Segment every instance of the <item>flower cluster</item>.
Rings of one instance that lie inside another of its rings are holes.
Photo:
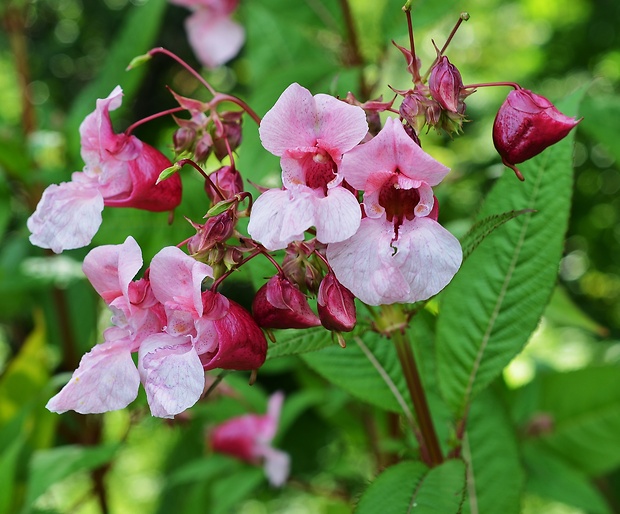
[[[444,54],[446,43],[424,75],[413,49],[401,48],[414,84],[390,101],[379,99],[361,102],[350,92],[344,99],[313,93],[295,82],[288,87],[262,119],[241,99],[215,91],[203,77],[165,49],[154,49],[146,55],[166,54],[187,68],[214,97],[208,102],[173,94],[179,107],[149,117],[173,114],[177,127],[172,139],[176,164],[129,132],[114,133],[109,113],[120,106],[122,93],[119,86],[88,115],[80,127],[84,171],[74,173],[70,182],[49,186],[28,223],[33,244],[59,252],[89,244],[100,224],[103,205],[160,211],[174,209],[181,201],[180,169],[189,164],[203,176],[208,209],[201,223],[188,220],[197,233],[183,242],[159,250],[140,279],[135,279],[143,265],[141,248],[131,236],[122,244],[96,247],[84,258],[83,271],[112,313],[112,326],[103,333],[103,341],[84,356],[68,384],[47,404],[50,411],[92,413],[124,408],[135,399],[141,382],[153,416],[173,417],[198,402],[205,389],[205,371],[213,369],[256,370],[266,361],[267,343],[263,330],[324,326],[344,345],[343,333],[353,331],[357,322],[356,299],[370,306],[425,301],[442,291],[457,273],[463,258],[459,241],[439,223],[439,205],[433,189],[439,186],[450,170],[422,149],[420,139],[424,126],[459,134],[466,116],[465,99],[479,88],[492,85],[514,87],[495,119],[493,140],[503,162],[523,178],[515,166],[564,137],[578,122],[561,114],[549,101],[512,83],[464,85],[460,72]],[[276,394],[265,417],[252,415],[230,421],[211,433],[212,448],[254,463],[264,460],[271,482],[279,486],[288,475],[288,459],[271,447],[282,399]],[[174,0],[178,4],[196,9],[187,24],[190,40],[206,67],[216,66],[235,55],[243,41],[243,30],[229,19],[238,2],[234,0]],[[282,187],[265,189],[254,202],[235,164],[235,153],[242,143],[242,121],[246,115],[256,122],[263,147],[280,159]],[[268,260],[276,270],[254,294],[251,313],[218,292],[219,285],[237,270],[259,256]],[[236,104],[235,110],[220,110],[223,102]],[[238,221],[249,216],[246,235]],[[273,252],[282,250],[285,254],[281,265]],[[182,110],[188,118],[176,117]]]
[[[213,274],[211,268],[187,255],[175,247],[165,247],[154,257],[144,279],[132,280],[143,265],[141,251],[134,238],[128,237],[124,244],[102,246],[94,249],[86,256],[83,266],[84,273],[113,313],[113,326],[104,331],[104,343],[98,344],[84,356],[68,384],[47,405],[49,410],[61,413],[71,409],[81,413],[97,413],[124,408],[136,398],[140,381],[145,388],[151,412],[154,416],[169,418],[185,410],[199,401],[205,387],[204,371],[216,368],[247,370],[259,368],[265,360],[267,345],[264,335],[247,311],[221,294],[202,290],[202,282]],[[137,370],[130,355],[138,352]]]
[[[461,265],[462,253],[458,241],[437,222],[438,207],[431,187],[438,185],[449,170],[427,154],[409,137],[400,121],[388,118],[382,130],[367,142],[368,126],[364,109],[321,94],[314,96],[299,84],[292,84],[281,96],[274,106],[265,116],[260,127],[261,140],[265,148],[281,158],[283,188],[270,190],[262,194],[254,204],[248,230],[251,236],[270,250],[285,248],[289,243],[303,239],[305,231],[314,225],[318,242],[327,244],[326,257],[336,279],[364,303],[374,305],[424,300],[434,295],[446,286]],[[362,205],[358,200],[358,194],[363,194]]]

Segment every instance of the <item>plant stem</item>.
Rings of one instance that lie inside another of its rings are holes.
[[[392,334],[393,339],[413,404],[417,420],[422,436],[423,441],[428,451],[429,461],[427,464],[432,467],[439,465],[443,462],[443,457],[428,405],[421,380],[420,376],[410,344],[402,331],[394,331]]]

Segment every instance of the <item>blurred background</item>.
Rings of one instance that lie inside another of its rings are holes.
[[[166,86],[183,95],[208,100],[208,93],[179,65],[161,55],[135,70],[124,71],[132,58],[160,45],[201,69],[187,41],[183,22],[190,11],[162,0],[3,0],[0,10],[0,403],[0,512],[155,513],[346,513],[390,452],[398,455],[399,445],[379,453],[373,446],[373,433],[389,434],[394,421],[389,413],[353,401],[350,394],[327,383],[297,356],[268,361],[253,389],[246,386],[248,377],[238,372],[225,378],[231,393],[200,404],[172,423],[150,418],[143,392],[129,409],[98,416],[56,415],[43,409],[48,399],[66,382],[82,355],[98,342],[109,315],[81,271],[81,261],[89,248],[52,255],[29,244],[26,223],[46,185],[69,180],[71,172],[81,170],[78,127],[86,115],[119,83],[125,91],[123,106],[111,116],[118,133],[140,118],[176,106]],[[599,363],[620,362],[620,3],[615,0],[496,0],[442,1],[414,1],[413,17],[417,47],[424,68],[435,56],[432,40],[440,47],[463,10],[472,17],[460,27],[447,53],[466,83],[513,81],[555,101],[579,89],[586,90],[574,154],[575,174],[574,202],[557,289],[538,330],[522,354],[507,367],[503,379],[512,390],[528,384],[547,369],[568,371]],[[237,58],[219,69],[202,72],[218,91],[239,95],[262,116],[291,82],[298,82],[312,91],[344,96],[350,90],[361,100],[392,95],[388,86],[404,90],[411,86],[402,55],[389,41],[407,45],[407,25],[398,0],[350,0],[358,44],[353,46],[340,1],[332,0],[241,0],[235,17],[246,29],[246,44]],[[493,117],[509,91],[505,88],[482,88],[469,98],[464,135],[453,140],[431,132],[422,140],[426,150],[453,170],[438,190],[442,222],[459,237],[466,232],[487,191],[505,170],[491,143]],[[292,454],[293,474],[284,490],[269,488],[260,469],[209,452],[204,436],[210,425],[248,411],[264,412],[268,395],[281,388],[288,396],[276,445]],[[183,174],[185,197],[172,225],[167,216],[128,209],[107,209],[93,245],[121,243],[130,233],[140,242],[146,263],[161,247],[176,244],[193,234],[183,215],[198,222],[208,208],[199,176]],[[611,510],[594,510],[560,501],[536,488],[526,491],[523,513],[620,512],[620,475],[611,471],[596,482]],[[255,125],[246,119],[238,165],[245,178],[265,186],[278,184],[278,159],[261,149]],[[167,117],[139,127],[135,134],[172,157],[173,122]],[[225,292],[244,305],[267,275],[244,273]]]

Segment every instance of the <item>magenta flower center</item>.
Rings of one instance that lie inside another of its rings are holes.
[[[379,204],[385,209],[386,219],[391,222],[393,222],[397,225],[401,225],[405,219],[412,220],[415,218],[415,208],[418,204],[420,200],[420,195],[417,189],[401,189],[398,183],[398,175],[394,174],[391,178],[386,181],[381,188],[378,200]]]
[[[327,184],[335,178],[336,174],[336,165],[330,155],[320,150],[314,154],[306,154],[302,162],[305,172],[306,185],[313,189],[318,189],[322,190],[324,194],[327,194]]]

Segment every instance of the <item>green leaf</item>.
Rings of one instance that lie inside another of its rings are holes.
[[[552,430],[539,436],[540,444],[551,450],[577,469],[594,476],[602,475],[620,466],[620,390],[618,386],[620,367],[616,366],[587,368],[565,373],[551,373],[540,378],[539,385],[539,402],[536,410],[538,414],[543,413],[551,418]]]
[[[166,0],[149,0],[144,5],[134,6],[125,18],[124,25],[120,27],[107,56],[104,68],[98,73],[98,78],[82,90],[73,104],[66,123],[68,151],[72,154],[79,154],[79,126],[85,117],[95,109],[96,98],[106,98],[116,85],[121,85],[125,96],[124,101],[125,105],[129,104],[136,93],[147,68],[141,67],[126,73],[126,68],[133,58],[150,50],[154,43],[160,27],[167,4]]]
[[[313,369],[332,383],[346,390],[355,396],[371,404],[387,410],[404,414],[411,420],[413,416],[411,402],[406,384],[395,349],[390,340],[384,338],[378,334],[369,332],[360,337],[355,339],[344,349],[336,345],[325,348],[319,352],[302,354],[303,360]]]
[[[524,209],[519,211],[511,211],[500,214],[492,215],[480,220],[474,224],[461,240],[461,244],[463,252],[463,261],[479,246],[482,241],[496,229],[508,221],[518,216],[532,211]]]
[[[19,459],[24,443],[23,437],[17,437],[5,451],[0,454],[0,484],[3,484],[0,488],[0,514],[6,514],[10,513],[13,499],[13,494],[15,491],[15,483],[16,469],[19,464]]]
[[[480,394],[472,404],[467,423],[467,429],[463,452],[468,471],[468,500],[465,506],[465,511],[474,514],[494,513],[517,514],[521,513],[521,496],[525,478],[521,464],[515,431],[501,402],[488,390]]]
[[[79,471],[86,471],[98,468],[112,459],[118,448],[118,444],[93,447],[83,447],[75,445],[70,445],[43,451],[36,452],[31,461],[26,504],[30,505],[50,487],[60,481]]]
[[[269,345],[267,359],[271,359],[285,356],[317,351],[325,347],[336,346],[341,349],[333,340],[330,332],[322,327],[314,327],[309,329],[299,330],[295,329],[285,330],[280,330],[275,332],[276,342]]]
[[[445,399],[457,415],[463,415],[472,397],[490,383],[522,348],[535,328],[554,288],[570,209],[572,186],[572,134],[520,167],[526,179],[522,184],[507,170],[486,198],[479,216],[481,220],[501,211],[527,209],[531,211],[516,218],[498,228],[484,241],[463,265],[453,281],[443,293],[442,304],[437,326],[437,352],[440,387]],[[580,95],[576,94],[560,106],[562,111],[572,115],[576,112]]]
[[[558,285],[555,289],[545,312],[545,318],[560,326],[581,328],[603,337],[608,335],[609,331],[604,327],[600,325],[589,316],[577,305],[573,301],[564,288]]]
[[[376,479],[362,496],[354,514],[374,514],[382,512],[393,514],[455,514],[459,513],[461,509],[465,487],[465,467],[462,461],[450,460],[437,467],[430,469],[420,462],[402,462],[389,468]]]
[[[581,471],[573,467],[547,450],[540,444],[533,443],[524,445],[523,452],[526,467],[528,471],[527,484],[527,491],[536,495],[577,507],[590,514],[611,514],[611,510],[606,503],[602,494],[593,485],[588,477]]]

